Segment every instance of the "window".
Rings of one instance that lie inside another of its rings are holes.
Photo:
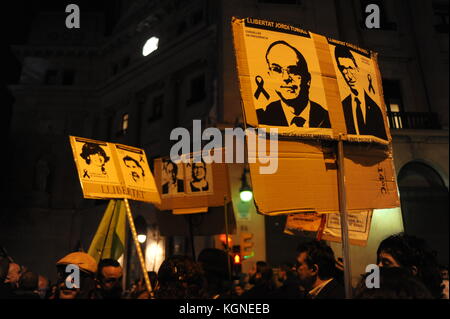
[[[190,97],[187,101],[187,105],[189,106],[204,99],[206,95],[205,88],[205,76],[206,75],[202,74],[192,79],[190,83]]]
[[[437,33],[449,33],[449,16],[448,3],[439,3],[435,1],[433,3],[434,27]]]
[[[199,10],[191,14],[190,20],[190,24],[193,26],[195,26],[199,24],[202,21],[203,17],[203,11],[201,10]]]
[[[121,132],[124,136],[126,134],[129,127],[129,115],[130,114],[126,113],[122,116],[121,128]]]
[[[154,97],[152,101],[151,110],[150,115],[148,119],[148,122],[152,122],[161,118],[162,116],[163,109],[164,105],[164,95],[162,94],[159,95]]]
[[[75,75],[75,71],[70,69],[66,69],[63,71],[63,75],[62,84],[65,85],[72,85],[74,82]]]
[[[59,84],[59,75],[57,70],[55,69],[48,69],[45,76],[45,84],[53,85],[58,84]]]
[[[403,112],[402,92],[399,80],[395,80],[383,79],[383,89],[384,97],[389,119],[388,123],[389,123],[390,128],[394,128],[398,129],[403,127],[401,112]]]

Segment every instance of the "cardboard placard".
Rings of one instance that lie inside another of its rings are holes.
[[[347,217],[348,223],[348,228],[349,240],[350,244],[355,245],[362,246],[366,246],[370,231],[373,211],[363,211],[361,212],[349,212]],[[326,214],[326,221],[322,236],[322,239],[335,242],[342,242],[341,235],[340,215],[336,213]]]
[[[194,162],[192,155],[189,155],[190,160],[184,163],[182,161],[176,164],[168,158],[159,158],[154,161],[156,185],[161,195],[161,204],[156,206],[161,210],[174,210],[174,214],[181,214],[198,213],[205,212],[206,207],[212,207],[223,206],[225,202],[229,202],[231,199],[229,185],[227,164],[223,163],[205,163],[204,161]]]
[[[388,126],[376,53],[350,44],[328,38],[293,26],[272,21],[250,18],[241,19],[233,18],[232,24],[239,81],[245,116],[246,125],[254,127],[263,128],[276,127],[281,135],[305,138],[336,139],[340,136],[349,141],[378,143],[387,146],[391,140]]]
[[[294,235],[298,233],[307,232],[315,232],[319,231],[323,222],[323,215],[315,212],[304,212],[306,213],[291,214],[287,216],[285,228],[283,233]]]
[[[337,173],[336,150],[332,143],[320,141],[283,141],[278,141],[278,166],[275,174],[260,174],[260,167],[265,166],[256,160],[257,152],[256,146],[260,143],[248,143],[249,149],[249,164],[255,204],[260,213],[269,215],[288,214],[313,211],[326,213],[339,212],[338,181]],[[399,201],[396,181],[391,152],[382,147],[378,147],[374,144],[368,145],[357,143],[345,143],[344,147],[345,159],[344,158],[347,201],[347,210],[352,211],[360,211],[370,209],[381,209],[399,207]],[[269,150],[269,143],[266,139],[266,146]],[[265,138],[257,136],[258,140]]]
[[[99,198],[103,199],[114,198],[126,198],[144,202],[159,203],[160,199],[153,176],[149,168],[146,156],[144,150],[137,148],[128,146],[78,137],[70,136],[70,141],[76,166],[84,197],[87,198]]]

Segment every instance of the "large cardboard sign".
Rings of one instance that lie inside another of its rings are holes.
[[[177,163],[172,162],[169,158],[159,158],[154,161],[156,185],[161,195],[161,204],[157,206],[161,210],[172,210],[177,214],[185,214],[206,212],[208,207],[222,206],[231,200],[229,186],[227,165],[224,163],[207,163],[203,160],[198,161],[194,161],[192,154],[183,155],[184,160]]]
[[[153,176],[149,168],[146,156],[144,150],[134,147],[89,139],[80,137],[70,136],[70,141],[84,197],[87,198],[126,198],[141,201],[155,203],[160,203],[160,198]]]
[[[272,21],[250,18],[241,19],[233,18],[232,25],[239,80],[244,109],[246,125],[254,127],[263,128],[277,127],[281,135],[307,138],[336,139],[341,135],[345,140],[363,142],[373,142],[387,145],[391,139],[389,132],[376,53],[353,45],[328,38],[293,26]]]
[[[334,143],[319,140],[315,141],[279,141],[278,148],[278,166],[275,174],[260,174],[260,167],[264,165],[256,161],[257,151],[256,146],[260,143],[248,143],[250,172],[255,204],[259,212],[266,215],[289,214],[314,211],[326,213],[339,212],[339,200],[336,149]],[[398,193],[391,151],[375,144],[367,145],[358,143],[344,144],[345,181],[347,198],[347,210],[352,211],[361,211],[371,209],[381,209],[399,207]],[[266,139],[266,148],[269,149],[269,143]],[[257,135],[258,139],[265,138]]]

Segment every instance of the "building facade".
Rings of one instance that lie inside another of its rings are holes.
[[[104,14],[81,11],[81,29],[68,29],[64,27],[65,12],[48,12],[39,14],[33,25],[27,44],[14,47],[14,53],[23,65],[20,83],[9,86],[15,98],[8,144],[13,167],[6,173],[8,210],[1,215],[0,241],[18,261],[50,277],[48,264],[80,246],[86,251],[106,205],[106,201],[83,199],[71,153],[68,135],[111,141],[144,148],[149,159],[168,155],[173,142],[169,137],[172,129],[178,127],[192,128],[193,119],[201,119],[203,127],[233,127],[243,121],[232,43],[231,18],[248,16],[294,24],[304,29],[358,45],[378,52],[393,143],[394,158],[403,210],[377,211],[374,216],[371,233],[367,248],[351,247],[354,280],[367,264],[375,262],[375,251],[380,240],[393,233],[405,230],[426,238],[438,250],[442,263],[448,264],[448,5],[445,1],[284,0],[280,1],[262,0],[169,0],[139,1],[117,1],[117,12],[120,17],[111,32],[105,36]],[[265,260],[274,265],[294,258],[296,246],[301,239],[283,234],[285,217],[267,217],[257,214],[254,205],[241,203],[238,195],[244,164],[231,164],[229,171],[234,210],[237,226],[233,241],[238,243],[240,231],[254,233],[254,257],[243,263],[244,272],[258,260]],[[166,241],[166,254],[191,252],[187,236],[167,236]],[[367,3],[379,4],[382,29],[369,29],[364,25]],[[158,225],[156,210],[150,205],[136,203],[133,208],[134,214],[145,216],[148,225]],[[194,243],[197,253],[204,247],[218,246],[210,236],[195,236]],[[143,47],[150,37],[158,37],[158,49],[147,56],[143,56]],[[342,256],[339,244],[332,244],[337,256]]]

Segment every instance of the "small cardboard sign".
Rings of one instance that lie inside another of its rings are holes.
[[[139,201],[154,203],[159,203],[160,199],[153,176],[149,168],[146,156],[144,150],[134,147],[89,139],[80,137],[70,136],[70,141],[77,170],[83,193],[85,198],[126,198]]]
[[[305,138],[338,139],[340,135],[346,140],[360,142],[371,142],[388,145],[391,139],[388,127],[380,75],[376,53],[350,44],[307,31],[292,25],[249,17],[244,19],[233,18],[232,24],[239,81],[245,116],[246,124],[251,127],[264,128],[276,127],[281,135]]]
[[[228,177],[228,171],[226,163],[207,163],[203,160],[198,161],[194,161],[192,154],[187,155],[183,155],[184,160],[175,164],[170,158],[159,158],[154,161],[156,185],[161,195],[161,204],[156,206],[161,210],[173,210],[173,214],[187,214],[204,212],[207,207],[212,207],[223,206],[231,200]]]
[[[348,230],[349,240],[350,244],[361,246],[366,246],[370,231],[371,225],[372,215],[372,211],[363,211],[361,212],[348,212],[347,218],[348,224]],[[322,239],[335,242],[342,242],[341,233],[340,214],[336,213],[332,213],[330,214],[326,214],[326,221],[322,236]]]

